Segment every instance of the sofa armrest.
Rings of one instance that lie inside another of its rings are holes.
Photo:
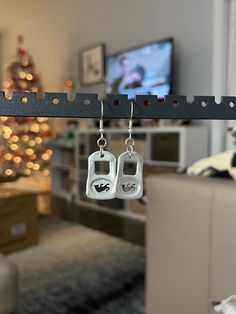
[[[163,313],[174,314],[204,314],[208,313],[208,278],[209,256],[209,235],[210,213],[211,205],[213,194],[213,188],[206,179],[192,178],[181,175],[168,175],[151,176],[147,180],[148,214],[147,223],[147,314]]]
[[[12,312],[15,308],[17,303],[18,291],[18,271],[16,266],[12,262],[8,261],[5,257],[0,254],[0,314],[8,314]]]

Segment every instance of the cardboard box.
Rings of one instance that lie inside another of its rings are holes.
[[[37,173],[29,177],[22,177],[18,179],[18,180],[14,182],[10,182],[1,184],[1,187],[5,189],[5,188],[20,191],[36,193],[37,194],[38,202],[38,213],[43,214],[50,214],[51,212],[51,181],[50,177],[44,177],[41,173]]]
[[[17,251],[32,245],[36,244],[38,241],[38,229],[37,206],[37,194],[20,191],[9,189],[0,189],[0,253],[6,254]]]

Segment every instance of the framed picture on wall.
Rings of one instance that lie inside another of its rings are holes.
[[[100,44],[89,47],[80,51],[79,55],[80,63],[79,61],[80,66],[80,70],[79,72],[81,85],[85,86],[99,83],[104,82],[105,74],[105,44],[101,43]]]

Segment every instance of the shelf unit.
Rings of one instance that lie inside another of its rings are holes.
[[[53,150],[53,155],[51,163],[52,169],[52,179],[53,183],[52,190],[52,194],[58,197],[61,197],[70,201],[73,190],[75,178],[74,174],[75,172],[75,157],[74,144],[68,145],[54,141],[49,143]]]
[[[132,200],[132,201],[116,199],[110,200],[94,200],[88,199],[85,193],[86,181],[87,178],[88,156],[98,149],[96,142],[99,136],[97,129],[77,130],[72,146],[52,144],[53,153],[52,166],[52,180],[53,184],[52,191],[53,195],[69,200],[73,200],[78,206],[105,213],[143,221],[146,221],[146,205],[141,200]],[[154,173],[169,171],[174,171],[177,169],[183,169],[195,161],[208,155],[208,130],[204,127],[182,127],[167,127],[133,128],[133,137],[135,140],[135,150],[141,154],[144,158],[144,177]],[[105,129],[105,136],[107,140],[107,149],[117,156],[125,150],[125,146],[124,142],[127,137],[127,129]],[[100,165],[98,171],[104,170],[104,165]]]

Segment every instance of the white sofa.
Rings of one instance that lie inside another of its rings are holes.
[[[147,231],[147,314],[206,314],[213,313],[210,300],[221,300],[232,294],[236,294],[236,183],[230,180],[189,177],[182,175],[168,175],[150,176],[147,181],[148,214]]]
[[[12,263],[8,261],[5,257],[0,254],[0,314],[9,314],[15,309],[17,301],[18,289],[18,274],[17,267]]]

